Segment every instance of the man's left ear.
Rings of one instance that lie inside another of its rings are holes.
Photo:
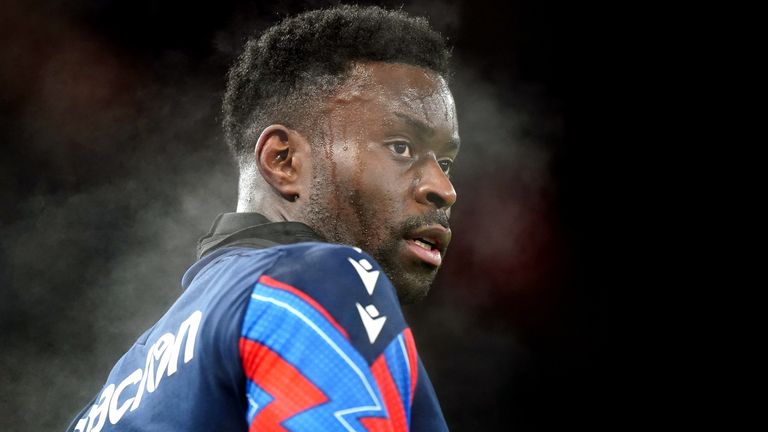
[[[305,160],[309,151],[309,144],[301,134],[283,125],[274,124],[264,129],[258,140],[256,148],[256,161],[263,178],[286,200],[293,201],[302,194],[300,178],[305,168]]]

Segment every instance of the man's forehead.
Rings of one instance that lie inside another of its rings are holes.
[[[355,62],[350,67],[348,78],[340,90],[340,95],[347,93],[374,93],[371,95],[379,95],[387,93],[408,99],[417,99],[444,94],[450,95],[450,91],[444,79],[434,71],[417,66],[400,63],[372,62]]]
[[[331,110],[344,107],[356,111],[378,112],[385,117],[379,120],[387,123],[397,120],[403,120],[405,114],[411,119],[416,119],[432,128],[447,127],[456,133],[457,126],[454,101],[446,82],[439,74],[421,67],[398,63],[367,62],[353,64],[347,80],[331,99]]]

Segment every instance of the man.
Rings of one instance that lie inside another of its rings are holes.
[[[71,431],[170,431],[289,430],[316,431],[438,431],[447,429],[434,393],[398,304],[412,302],[425,297],[451,239],[447,216],[457,196],[447,175],[460,146],[453,100],[445,80],[448,53],[440,36],[423,20],[383,9],[344,6],[290,17],[246,44],[245,50],[231,70],[224,102],[224,133],[240,167],[238,213],[221,214],[199,245],[200,260],[183,275],[184,293],[169,310],[115,365],[102,391],[74,420]]]

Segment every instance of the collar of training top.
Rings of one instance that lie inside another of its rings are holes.
[[[223,213],[216,218],[209,232],[198,241],[197,251],[198,259],[219,248],[233,246],[238,246],[256,248],[264,248],[282,244],[287,244],[305,242],[324,242],[325,240],[308,226],[299,222],[271,222],[264,216],[258,213]]]

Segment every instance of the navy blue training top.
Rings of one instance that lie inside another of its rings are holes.
[[[233,247],[216,250],[192,266],[183,277],[184,293],[158,322],[144,334],[116,364],[99,394],[74,422],[72,430],[84,432],[121,431],[439,431],[447,430],[435,393],[417,353],[413,337],[403,317],[394,288],[377,263],[360,249],[324,243],[301,243],[260,249]]]

